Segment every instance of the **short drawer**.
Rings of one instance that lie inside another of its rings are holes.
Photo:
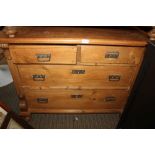
[[[139,64],[143,56],[143,55],[145,48],[143,47],[129,47],[111,46],[81,46],[81,63],[103,64]]]
[[[26,90],[25,92],[25,96],[28,104],[30,108],[44,108],[63,109],[99,109],[103,108],[108,109],[110,108],[115,109],[119,109],[123,108],[124,104],[125,104],[128,97],[128,92],[123,90],[69,90],[57,89],[54,89],[50,90],[43,91],[37,90]]]
[[[48,87],[67,88],[73,88],[77,87],[88,88],[104,88],[108,87],[113,88],[123,88],[121,87],[129,88],[131,84],[135,75],[135,73],[136,67],[120,66],[90,66],[70,65],[72,66],[66,65],[18,65],[19,74],[21,79],[22,83],[23,86],[27,86],[34,87],[32,86],[40,87],[44,86]]]
[[[43,46],[40,45],[36,46],[13,46],[13,45],[9,47],[10,49],[11,56],[13,60],[14,63],[29,63],[33,64],[33,63],[37,64],[41,63],[46,64],[76,64],[76,57],[77,47],[75,46],[47,46],[49,45]]]

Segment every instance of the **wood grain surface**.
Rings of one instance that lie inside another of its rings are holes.
[[[15,38],[8,38],[7,34],[3,32],[0,32],[0,43],[17,43],[44,44],[91,44],[110,45],[120,45],[139,46],[143,46],[147,45],[148,38],[138,31],[133,29],[131,30],[124,29],[110,28],[90,28],[70,27],[16,27],[16,33],[14,37]]]
[[[134,29],[102,28],[74,27],[9,27],[4,29],[4,31],[0,31],[0,47],[2,48],[13,76],[14,81],[19,99],[19,105],[22,116],[28,116],[32,113],[92,113],[115,112],[122,112],[132,88],[143,59],[148,39],[144,34],[139,31]]]
[[[18,65],[19,77],[20,75],[21,81],[23,86],[36,87],[42,87],[63,88],[108,88],[106,87],[113,88],[126,88],[126,89],[130,88],[131,82],[133,82],[132,78],[136,75],[135,74],[136,67],[118,66],[92,66],[72,65],[53,65],[55,66],[47,65]],[[86,71],[82,74],[74,74],[73,71],[81,71],[79,70]],[[45,77],[43,78],[33,78],[33,75],[40,75]],[[119,79],[110,79],[109,80],[110,76],[117,76],[121,78]]]

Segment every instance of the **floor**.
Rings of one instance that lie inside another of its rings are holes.
[[[39,129],[112,129],[116,128],[117,124],[119,120],[119,116],[121,116],[117,113],[113,113],[111,114],[32,114],[31,120],[29,122],[34,128]],[[0,100],[4,102],[9,105],[10,108],[12,108],[12,110],[18,114],[19,112],[18,101],[19,101],[17,96],[16,93],[15,88],[13,83],[10,84],[4,87],[0,87]]]

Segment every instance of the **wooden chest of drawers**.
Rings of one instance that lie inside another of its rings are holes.
[[[139,70],[144,55],[145,47],[147,44],[147,39],[139,32],[135,30],[105,29],[101,28],[55,27],[9,27],[0,33],[0,45],[3,49],[9,65],[20,101],[19,104],[22,116],[27,116],[32,113],[79,113],[90,112],[88,113],[107,112],[122,112],[131,90]]]

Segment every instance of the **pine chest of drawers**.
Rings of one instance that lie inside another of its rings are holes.
[[[144,55],[145,47],[147,44],[147,39],[139,32],[135,30],[100,28],[60,27],[6,27],[0,34],[0,46],[4,49],[4,53],[7,59],[14,81],[19,99],[20,99],[19,105],[22,116],[27,116],[33,113],[81,113],[122,112],[131,90],[139,70]]]

